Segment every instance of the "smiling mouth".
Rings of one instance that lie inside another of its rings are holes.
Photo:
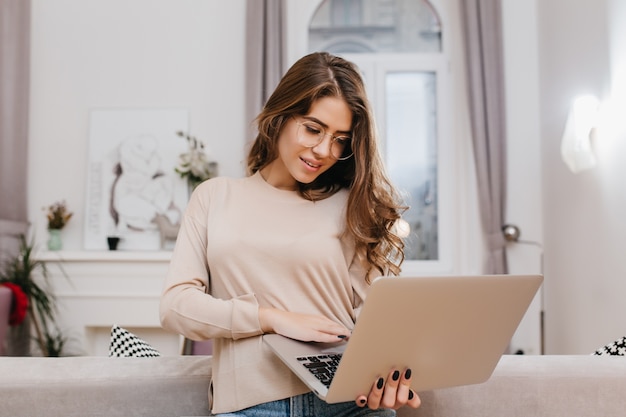
[[[301,159],[304,163],[313,168],[320,168],[321,166],[322,165],[317,165],[313,164],[310,162],[306,160],[302,159]]]

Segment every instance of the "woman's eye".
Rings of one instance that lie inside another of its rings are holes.
[[[335,141],[341,145],[346,145],[350,140],[350,138],[349,137],[345,137],[341,136],[339,137],[335,137]]]
[[[309,133],[316,134],[320,134],[322,130],[314,126],[309,125],[305,125],[306,129]]]

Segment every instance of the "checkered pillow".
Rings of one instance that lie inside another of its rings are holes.
[[[625,336],[595,351],[594,355],[609,355],[622,356],[626,356],[626,336]]]
[[[109,352],[109,357],[156,357],[160,356],[160,353],[146,342],[127,330],[117,325],[113,325],[111,331],[111,336]]]

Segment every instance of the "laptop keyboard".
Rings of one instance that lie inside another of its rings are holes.
[[[329,387],[341,358],[342,354],[328,354],[324,355],[320,355],[297,357],[298,361],[314,375],[319,380],[327,387]]]

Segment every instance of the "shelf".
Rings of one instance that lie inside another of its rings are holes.
[[[36,256],[38,260],[48,262],[55,262],[59,261],[64,262],[169,262],[172,254],[172,251],[65,251],[41,251]]]

